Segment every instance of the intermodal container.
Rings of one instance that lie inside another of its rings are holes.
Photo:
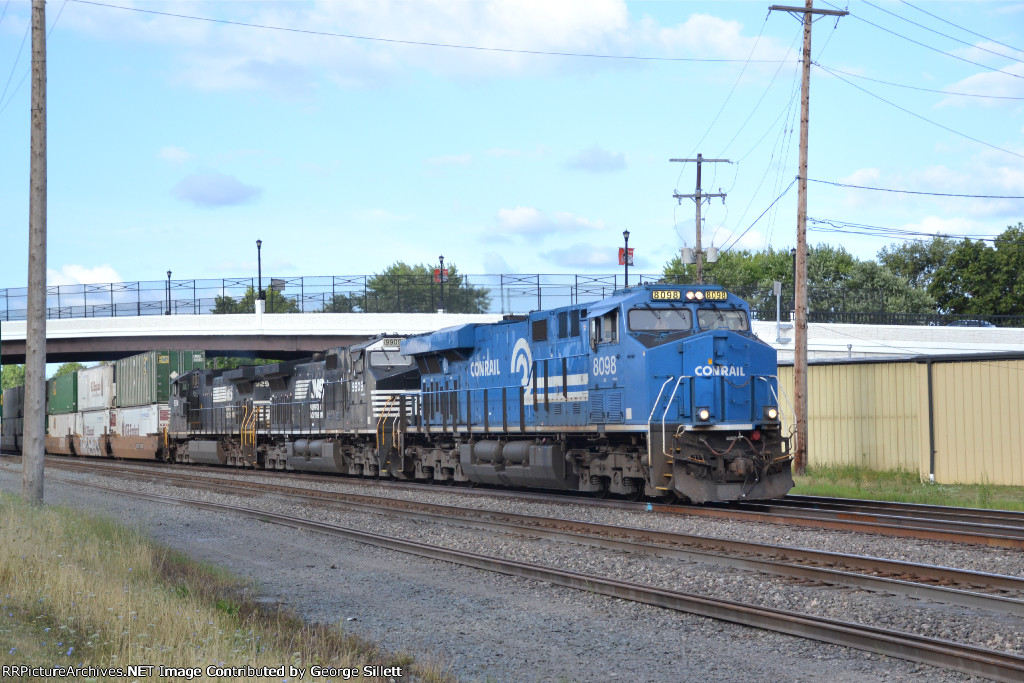
[[[2,393],[3,413],[3,418],[19,418],[24,416],[24,385],[4,389]]]
[[[205,351],[176,351],[164,350],[148,352],[116,361],[115,366],[116,390],[116,407],[130,407],[159,403],[168,404],[172,382],[180,375],[195,369],[205,369]]]
[[[78,405],[80,411],[84,411],[113,408],[115,399],[115,368],[113,364],[109,364],[78,370]]]
[[[47,381],[47,415],[53,415],[78,412],[78,382],[77,373],[66,374]]]

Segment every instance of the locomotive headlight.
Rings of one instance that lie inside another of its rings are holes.
[[[711,416],[709,408],[705,407],[697,408],[696,415],[699,421],[705,422],[709,420]]]
[[[685,294],[685,298],[688,300],[693,300],[694,298],[694,292],[692,291],[687,291]]]
[[[696,300],[700,301],[704,299],[704,293],[701,291],[697,291],[694,293]]]
[[[778,410],[776,406],[765,406],[763,412],[765,420],[770,421],[776,421],[779,419],[779,415]]]

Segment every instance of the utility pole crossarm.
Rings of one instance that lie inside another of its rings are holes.
[[[696,186],[694,194],[683,195],[677,192],[672,195],[681,203],[681,198],[690,198],[694,200],[696,207],[696,233],[695,237],[696,255],[696,268],[697,284],[703,284],[703,257],[701,241],[701,206],[705,198],[716,197],[722,197],[724,202],[725,193],[703,193],[701,189],[701,174],[703,162],[732,163],[729,159],[708,159],[699,154],[696,159],[670,159],[670,162],[696,162]]]
[[[784,11],[805,14],[803,13],[834,16],[847,16],[850,12],[843,10],[834,10],[810,9],[803,7],[797,7],[773,5],[769,7],[769,11]]]

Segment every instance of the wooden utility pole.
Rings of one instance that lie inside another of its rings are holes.
[[[24,437],[22,467],[22,495],[25,500],[37,504],[42,504],[46,420],[45,409],[46,390],[45,379],[46,336],[46,219],[47,174],[46,167],[46,60],[45,37],[45,0],[32,0],[32,56],[30,202],[25,383]]]
[[[794,454],[794,469],[797,474],[804,474],[806,468],[808,435],[807,420],[808,409],[807,358],[807,322],[808,304],[807,281],[807,256],[808,252],[806,238],[809,99],[812,21],[814,15],[846,16],[847,11],[813,9],[812,0],[806,0],[805,7],[770,6],[770,11],[784,11],[803,15],[802,91],[798,188],[797,245],[795,274],[794,369],[794,404],[796,428],[796,446]]]
[[[683,195],[675,192],[673,196],[681,203],[682,198],[693,198],[696,206],[696,227],[695,248],[697,284],[703,284],[703,260],[701,226],[701,206],[704,198],[722,197],[724,202],[725,193],[702,193],[701,186],[701,166],[703,162],[714,163],[732,163],[726,159],[703,159],[702,154],[698,154],[696,159],[670,159],[670,162],[696,162],[697,166],[696,175],[696,188],[694,194]]]

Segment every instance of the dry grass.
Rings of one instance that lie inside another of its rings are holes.
[[[5,646],[0,658],[6,665],[115,667],[150,664],[179,667],[235,666],[274,667],[289,665],[306,668],[315,665],[360,669],[365,665],[403,667],[404,680],[447,681],[451,679],[438,664],[419,665],[406,655],[388,653],[368,642],[345,633],[340,626],[310,625],[283,611],[265,609],[253,601],[252,587],[213,567],[198,564],[177,553],[160,548],[137,533],[111,521],[60,508],[34,508],[9,495],[0,495],[0,642]],[[250,680],[245,676],[218,680]]]

